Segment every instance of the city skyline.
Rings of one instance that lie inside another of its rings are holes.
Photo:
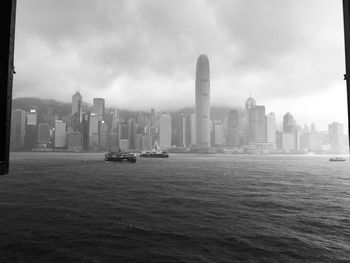
[[[11,149],[15,151],[27,150],[40,151],[75,151],[128,150],[137,151],[157,149],[168,150],[173,152],[232,153],[296,153],[300,154],[313,153],[342,153],[348,150],[348,136],[344,131],[344,124],[337,122],[328,123],[328,131],[320,131],[314,124],[301,126],[290,112],[283,114],[283,124],[277,124],[275,114],[271,112],[266,114],[264,105],[257,105],[256,100],[250,96],[246,101],[244,111],[229,110],[218,118],[210,115],[210,85],[209,62],[207,56],[201,55],[197,59],[195,88],[196,92],[196,108],[194,112],[156,112],[154,108],[149,111],[121,117],[117,109],[105,110],[105,98],[94,98],[92,108],[82,111],[83,96],[77,91],[72,97],[71,109],[64,114],[60,109],[49,108],[40,111],[40,105],[27,108],[16,107],[13,111],[11,133]]]
[[[335,120],[347,125],[347,118],[344,73],[344,56],[341,3],[333,1],[308,1],[301,5],[296,3],[272,1],[266,4],[256,1],[245,3],[233,1],[224,1],[219,4],[202,1],[193,1],[191,8],[185,0],[175,3],[164,1],[106,1],[102,3],[94,1],[72,1],[68,4],[37,0],[18,4],[17,27],[16,31],[14,97],[28,97],[55,98],[61,101],[70,101],[72,89],[81,91],[86,101],[90,101],[97,95],[108,99],[108,106],[136,110],[147,110],[152,107],[162,110],[174,110],[194,105],[194,91],[192,87],[195,76],[194,62],[198,55],[204,53],[210,57],[212,94],[211,105],[240,107],[250,92],[260,105],[267,105],[266,112],[275,112],[278,118],[289,110],[301,124],[316,122],[321,129],[326,129],[329,122]],[[316,4],[318,13],[313,12]]]

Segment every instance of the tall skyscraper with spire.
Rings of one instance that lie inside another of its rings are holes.
[[[197,147],[200,149],[205,149],[210,147],[210,78],[209,61],[207,55],[200,55],[197,60],[196,69],[195,91],[196,107],[196,119]]]
[[[82,96],[78,90],[72,97],[72,115],[76,115],[79,122],[83,121],[82,120]]]

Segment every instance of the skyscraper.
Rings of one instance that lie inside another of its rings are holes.
[[[39,123],[38,128],[38,144],[44,145],[44,146],[48,144],[50,140],[50,127],[48,123]]]
[[[337,122],[333,122],[333,123],[328,125],[328,129],[329,139],[330,144],[333,150],[340,150],[338,149],[342,146],[343,128],[343,124]]]
[[[165,149],[171,147],[172,133],[171,116],[166,114],[162,114],[160,117],[160,147]]]
[[[82,97],[80,93],[81,92],[76,92],[72,97],[72,116],[74,116],[74,120],[79,122],[80,124],[82,120]]]
[[[99,117],[97,114],[91,113],[89,119],[89,148],[95,150],[99,148]]]
[[[227,119],[228,124],[227,135],[227,142],[226,140],[227,145],[231,147],[234,146],[238,146],[239,144],[239,115],[237,110],[231,110],[228,115],[228,121]]]
[[[196,114],[191,114],[191,128],[190,126],[191,132],[191,141],[190,145],[193,146],[197,144],[197,134],[196,129],[197,131],[196,122]]]
[[[150,123],[151,121],[150,125],[151,127],[155,126],[156,122],[156,114],[154,109],[152,107],[150,114]]]
[[[22,149],[24,145],[25,133],[25,111],[20,109],[16,109],[12,111],[11,129],[10,146],[12,151],[17,151]]]
[[[245,139],[246,143],[255,142],[255,114],[254,109],[256,105],[256,101],[251,97],[249,97],[246,102],[245,105]]]
[[[266,116],[266,136],[267,140],[265,141],[272,143],[276,143],[276,133],[277,127],[276,123],[275,114],[271,112],[267,115]]]
[[[216,147],[225,145],[224,144],[224,134],[223,123],[222,125],[221,121],[217,121],[215,122],[214,123],[214,144]]]
[[[246,143],[262,143],[266,142],[266,127],[265,110],[265,106],[256,105],[256,101],[251,97],[249,97],[246,102],[245,105],[245,127]]]
[[[195,91],[196,103],[196,123],[197,143],[197,147],[201,149],[205,149],[210,147],[210,78],[209,61],[206,55],[200,55],[197,60],[196,69]]]
[[[56,120],[55,125],[55,147],[64,147],[66,144],[66,123],[60,120]]]
[[[283,117],[283,132],[286,133],[294,133],[296,129],[296,122],[293,117],[288,111]]]
[[[265,110],[265,106],[256,105],[253,109],[255,120],[254,118],[255,123],[253,124],[254,128],[255,136],[255,142],[260,142],[258,143],[265,142],[266,142],[266,121]]]
[[[184,115],[180,113],[175,113],[171,115],[172,125],[172,145],[176,145],[178,147],[186,147],[186,120]]]
[[[105,112],[105,100],[102,98],[93,98],[93,106],[92,113],[97,115],[100,122],[101,120],[102,122]]]
[[[37,112],[35,108],[33,108],[26,114],[27,120],[25,130],[25,149],[27,150],[31,150],[37,146],[38,133],[37,118]]]

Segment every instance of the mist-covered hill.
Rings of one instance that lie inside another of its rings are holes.
[[[57,101],[52,99],[43,99],[28,97],[18,98],[12,100],[12,109],[22,109],[28,111],[33,108],[34,108],[38,111],[39,115],[43,114],[47,114],[52,115],[56,114],[60,117],[68,115],[71,113],[71,103]],[[211,119],[218,119],[223,120],[228,114],[230,110],[235,109],[240,112],[244,112],[242,108],[235,107],[215,106],[211,106]],[[129,118],[134,117],[136,112],[124,109],[120,109],[120,114],[122,118]],[[190,114],[195,113],[195,107],[188,107],[186,108],[180,109],[176,112],[186,113]],[[83,102],[83,111],[87,112],[91,110],[91,106]]]

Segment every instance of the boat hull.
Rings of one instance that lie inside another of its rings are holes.
[[[110,162],[126,162],[135,163],[136,161],[136,156],[133,154],[122,154],[106,153],[105,156],[105,161]]]

